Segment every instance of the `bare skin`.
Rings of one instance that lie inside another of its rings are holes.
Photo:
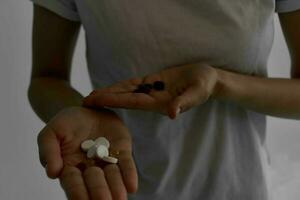
[[[46,123],[45,127],[41,131],[38,136],[38,144],[41,163],[45,167],[48,177],[55,179],[59,178],[62,187],[69,200],[105,199],[121,200],[126,199],[127,193],[133,193],[137,191],[137,174],[134,162],[131,153],[131,146],[132,146],[130,134],[126,127],[119,117],[112,111],[105,109],[93,110],[81,107],[82,95],[71,86],[70,81],[71,61],[80,26],[80,23],[67,20],[44,8],[34,5],[33,42],[33,62],[30,86],[28,90],[28,96],[30,104],[40,119]],[[117,164],[105,164],[97,162],[92,162],[86,159],[86,155],[80,151],[80,143],[86,139],[94,139],[100,136],[104,136],[110,140],[112,148],[121,152],[116,157],[119,159]],[[85,163],[85,169],[78,167],[78,163]]]
[[[46,125],[39,134],[38,140],[41,162],[50,178],[59,178],[61,185],[69,199],[73,200],[96,199],[124,199],[126,192],[137,192],[137,174],[131,154],[131,140],[128,131],[122,121],[111,111],[105,109],[95,110],[80,107],[83,97],[78,91],[71,87],[70,80],[71,62],[80,26],[80,22],[74,22],[63,18],[41,7],[35,6],[34,11],[33,42],[33,66],[30,86],[28,90],[28,95],[32,108]],[[245,107],[263,113],[280,117],[300,119],[300,42],[299,38],[300,32],[300,11],[293,12],[279,15],[284,34],[291,54],[292,61],[291,78],[287,79],[255,77],[222,70],[218,70],[201,62],[202,69],[199,68],[199,63],[189,64],[190,71],[185,71],[186,66],[169,67],[168,74],[161,72],[144,77],[135,77],[129,84],[124,81],[105,89],[97,90],[92,94],[93,98],[85,101],[85,105],[96,108],[106,105],[116,107],[125,107],[143,109],[163,113],[175,119],[177,110],[179,106],[182,112],[204,102],[210,97],[225,100],[232,101]],[[110,165],[100,166],[93,162],[87,169],[82,172],[76,166],[81,162],[87,162],[79,147],[80,142],[88,138],[94,138],[104,135],[112,141],[112,145],[121,150],[119,165]],[[134,100],[124,94],[141,82],[151,82],[155,79],[165,80],[167,84],[167,90],[156,94],[152,93],[151,98],[142,94],[136,94]],[[119,92],[122,98],[113,105],[109,105],[107,101],[111,97],[115,99]],[[170,105],[167,109],[163,109],[166,105]]]
[[[121,81],[108,87],[95,90],[89,95],[84,98],[82,105],[92,108],[115,107],[119,108],[138,109],[156,112],[169,116],[172,119],[176,118],[177,109],[180,109],[180,113],[184,112],[204,103],[210,98],[214,98],[218,100],[232,101],[254,111],[275,116],[296,119],[300,119],[300,79],[295,78],[291,79],[271,78],[260,77],[241,74],[220,69],[201,63],[187,65],[168,68],[145,77],[138,77],[127,80]],[[163,91],[158,91],[152,90],[149,94],[141,93],[133,93],[138,84],[147,83],[152,83],[155,81],[163,81],[167,88]]]
[[[38,141],[41,164],[46,167],[47,175],[51,178],[59,177],[60,182],[62,187],[66,193],[68,199],[77,200],[99,199],[108,200],[112,199],[117,200],[123,200],[127,199],[127,192],[131,193],[137,191],[137,173],[132,154],[132,144],[129,132],[123,123],[113,112],[107,111],[103,111],[99,112],[85,108],[79,107],[71,107],[60,112],[43,128],[39,134]],[[87,159],[86,154],[81,151],[80,146],[81,142],[88,139],[95,139],[99,137],[106,137],[110,142],[110,148],[119,151],[118,160],[118,164],[106,164],[98,162],[92,162]],[[80,171],[80,168],[76,167],[79,163],[86,163],[86,169]]]
[[[201,62],[168,68],[145,77],[134,77],[129,80],[125,80],[105,88],[97,89],[84,99],[83,105],[91,107],[115,107],[136,109],[140,109],[157,112],[167,115],[173,120],[176,116],[176,112],[180,107],[182,112],[204,103],[207,99],[212,98],[219,100],[231,101],[244,107],[267,115],[278,117],[294,119],[300,119],[300,41],[299,37],[300,33],[300,10],[292,12],[279,14],[279,17],[284,35],[288,46],[291,57],[291,79],[277,78],[271,78],[254,76],[223,70],[217,67],[211,66]],[[140,94],[132,93],[137,84],[142,83],[151,83],[156,80],[160,80],[165,82],[167,86],[166,91],[155,91],[148,94]]]
[[[121,81],[105,88],[95,90],[87,97],[83,101],[83,106],[94,107],[101,107],[105,106],[110,107],[118,107],[132,109],[139,109],[157,112],[168,116],[172,119],[174,119],[178,113],[177,109],[181,110],[178,112],[184,112],[193,107],[203,103],[211,96],[212,96],[215,90],[217,81],[217,75],[216,70],[212,67],[203,63],[202,64],[194,65],[194,64],[169,68],[163,70],[146,76],[141,78],[134,78],[127,80]],[[139,84],[149,83],[150,85],[156,81],[160,81],[164,82],[166,86],[165,90],[161,91],[151,90],[149,94],[139,93],[133,93]]]

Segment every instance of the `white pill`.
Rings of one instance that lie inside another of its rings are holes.
[[[81,143],[81,148],[84,152],[88,152],[88,151],[91,147],[95,145],[95,142],[92,140],[85,140],[85,141]]]
[[[95,140],[96,145],[101,146],[99,145],[103,145],[107,147],[108,149],[110,146],[110,144],[108,140],[104,137],[100,137]]]
[[[97,157],[102,159],[104,157],[109,155],[109,153],[107,147],[103,145],[101,145],[97,147],[96,153]]]
[[[106,156],[101,159],[103,160],[110,163],[116,164],[118,161],[118,159],[114,157],[108,156]]]
[[[88,150],[87,155],[88,158],[95,158],[96,156],[97,148],[95,145],[93,146]]]

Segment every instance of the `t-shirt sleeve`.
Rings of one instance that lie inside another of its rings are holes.
[[[299,9],[300,9],[300,0],[276,0],[276,3],[275,12],[279,13],[283,13],[288,12],[295,11]]]
[[[75,2],[73,1],[75,0],[29,0],[31,1],[35,4],[36,4],[45,8],[67,19],[74,21],[80,21],[80,19]]]

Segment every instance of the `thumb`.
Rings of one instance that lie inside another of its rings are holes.
[[[52,129],[44,128],[41,132],[38,137],[39,154],[41,163],[45,168],[48,177],[53,179],[58,177],[59,174],[63,167],[63,161],[61,155],[60,147],[60,143],[54,131],[50,130]]]
[[[171,102],[169,108],[168,114],[171,119],[175,119],[177,115],[188,110],[189,109],[193,106],[199,104],[200,98],[199,86],[195,85],[191,85],[193,86],[188,87],[182,94],[178,96],[173,100]]]

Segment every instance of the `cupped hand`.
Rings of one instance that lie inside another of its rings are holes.
[[[180,66],[166,68],[163,70],[146,76],[141,78],[138,77],[127,80],[123,80],[112,85],[104,88],[94,90],[91,94],[84,98],[82,106],[98,108],[105,107],[114,107],[132,109],[139,109],[157,112],[168,116],[172,119],[176,118],[177,114],[186,111],[194,106],[201,104],[207,101],[208,98],[214,95],[216,91],[218,75],[217,74],[217,70],[211,66],[203,63],[199,63],[195,64],[191,64]],[[138,93],[134,92],[140,84],[152,84],[156,81],[162,81],[165,85],[165,89],[161,91],[152,89],[149,93]]]
[[[137,189],[137,174],[135,164],[132,155],[132,147],[131,138],[128,130],[123,123],[114,112],[107,110],[93,110],[81,107],[72,107],[63,110],[56,115],[41,131],[38,136],[38,142],[40,159],[41,163],[46,169],[47,175],[51,178],[59,178],[61,185],[65,192],[68,199],[73,200],[102,200],[126,200],[127,193],[134,193]],[[110,148],[118,152],[118,164],[106,164],[96,161],[87,159],[86,154],[81,151],[80,144],[87,139],[95,139],[99,137],[106,137],[110,142]],[[84,170],[80,165],[86,167]]]

